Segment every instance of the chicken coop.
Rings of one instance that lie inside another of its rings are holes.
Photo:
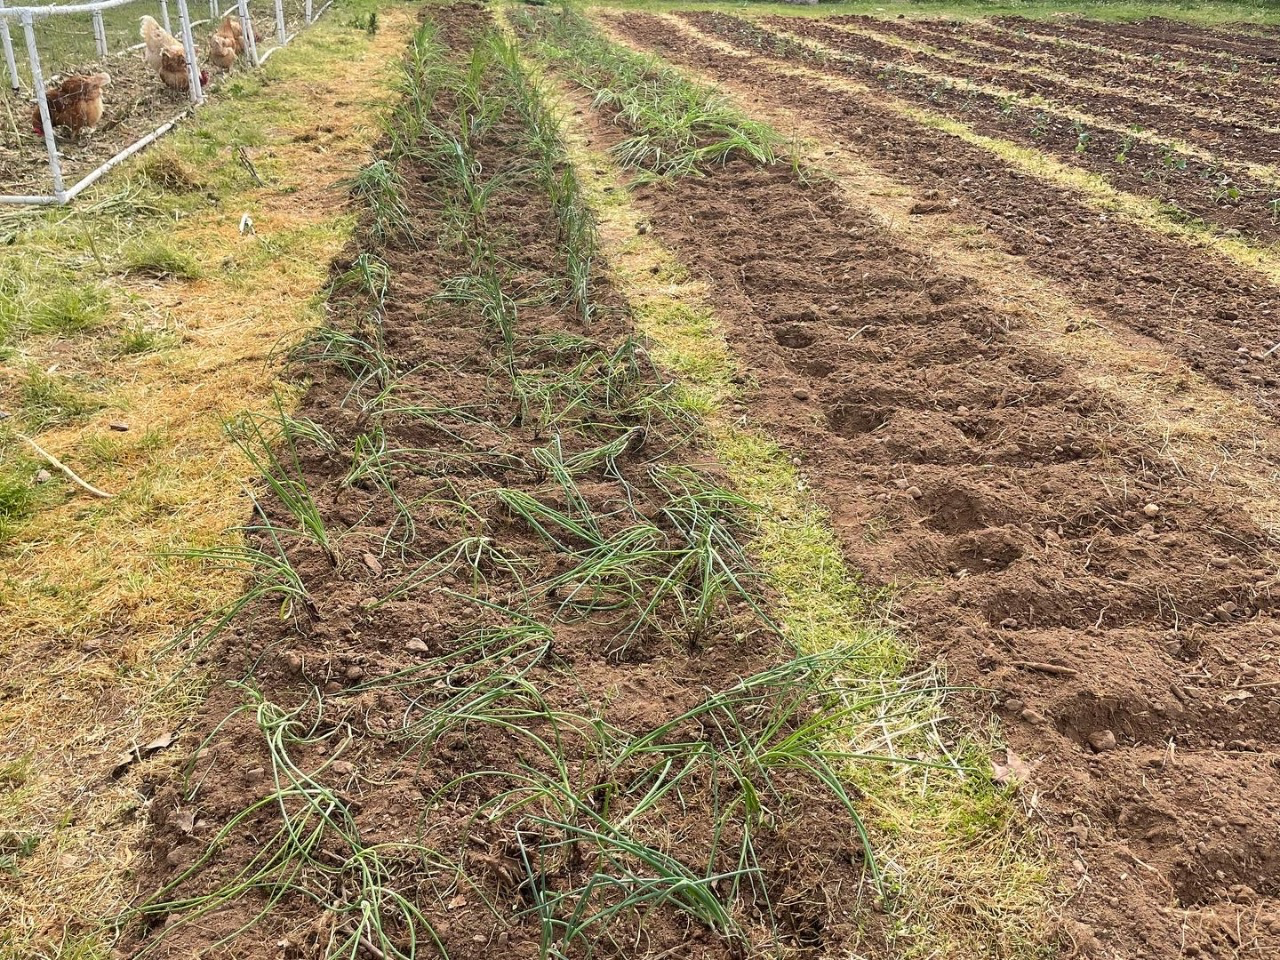
[[[117,164],[165,134],[234,71],[257,68],[326,10],[333,0],[224,0],[105,0],[32,6],[0,0],[0,44],[3,48],[3,131],[0,135],[0,203],[36,205],[66,204]]]

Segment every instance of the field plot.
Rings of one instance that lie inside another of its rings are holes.
[[[0,336],[22,364],[0,379],[7,442],[35,436],[121,494],[85,507],[36,446],[0,453],[0,536],[13,644],[0,685],[26,699],[0,716],[0,905],[18,918],[0,956],[615,960],[1194,958],[1280,957],[1280,255],[1280,131],[1273,29],[1005,17],[958,21],[743,8],[654,11],[461,2],[366,3],[308,31],[318,75],[291,46],[264,77],[232,76],[216,117],[131,173],[121,197],[144,198],[141,233],[104,245],[102,208],[11,221],[22,276],[0,287]],[[125,292],[131,309],[188,318],[181,337],[112,325]],[[129,453],[101,438],[125,409],[156,423]],[[105,359],[105,328],[144,356],[129,387]],[[393,76],[342,94],[376,61]],[[209,489],[244,474],[243,497]],[[181,487],[150,477],[172,459]]]
[[[945,655],[957,678],[992,690],[1014,747],[1045,760],[1040,801],[1075,864],[1084,948],[1127,956],[1267,956],[1276,949],[1275,659],[1274,560],[1269,510],[1226,497],[1211,462],[1198,472],[1168,454],[1168,438],[1127,428],[1146,412],[1126,410],[1126,397],[1088,390],[1061,356],[1041,353],[978,284],[918,250],[897,248],[881,228],[846,212],[824,221],[839,206],[814,185],[789,224],[774,175],[740,170],[651,195],[655,230],[715,280],[719,302],[738,304],[744,358],[760,357],[752,372],[773,401],[751,409],[789,437],[836,516],[854,565],[900,587],[895,607],[927,649]],[[1008,148],[951,121],[982,127],[988,114],[949,107],[946,82],[905,77],[889,63],[839,57],[800,37],[839,49],[868,49],[858,32],[927,33],[932,27],[749,19],[710,12],[658,18],[632,14],[607,19],[616,35],[724,85],[763,115],[797,117],[797,128],[912,190],[911,213],[973,223],[1000,241],[1013,266],[1060,282],[1077,305],[1066,329],[1103,321],[1125,342],[1163,353],[1171,377],[1195,370],[1255,405],[1256,438],[1274,450],[1273,375],[1262,356],[1278,334],[1269,314],[1277,292],[1269,276],[1162,227],[1099,210],[1086,192],[1009,160]],[[1268,157],[1242,149],[1235,156],[1263,163]]]
[[[863,648],[777,655],[764,581],[742,546],[752,507],[726,489],[689,437],[700,425],[697,405],[657,373],[598,266],[594,224],[544,106],[511,47],[481,8],[444,8],[420,30],[405,70],[405,100],[392,119],[390,153],[363,171],[352,188],[369,205],[357,248],[334,270],[330,302],[336,319],[293,353],[317,377],[299,411],[240,422],[233,436],[266,472],[272,493],[247,533],[246,549],[209,558],[252,567],[252,592],[201,627],[229,678],[253,677],[212,697],[186,789],[157,796],[152,841],[160,891],[137,906],[139,950],[184,957],[213,942],[240,957],[250,942],[285,943],[306,955],[484,956],[497,947],[521,956],[638,941],[646,951],[729,957],[753,943],[852,942],[859,924],[818,898],[823,882],[855,892],[867,867],[833,732],[880,694],[843,678]],[[313,900],[328,907],[317,921],[306,910]],[[237,935],[272,905],[250,937]]]

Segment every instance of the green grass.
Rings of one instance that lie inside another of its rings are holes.
[[[115,312],[112,295],[104,286],[46,260],[26,260],[19,249],[12,257],[12,267],[0,280],[0,348],[29,335],[69,337],[96,329],[108,322]]]
[[[23,423],[30,432],[37,433],[50,427],[65,425],[103,408],[104,402],[82,391],[66,378],[56,373],[50,373],[35,367],[30,367],[19,383],[20,413]]]
[[[38,500],[34,480],[38,467],[24,458],[14,458],[0,461],[0,546],[7,542],[25,519],[34,512]],[[0,770],[0,785],[7,786],[3,782],[5,775]],[[10,437],[5,443],[17,442]]]
[[[191,254],[175,245],[173,241],[162,234],[157,234],[150,236],[145,236],[131,243],[122,250],[120,266],[124,273],[158,279],[199,279],[203,274],[203,269]]]
[[[90,283],[65,286],[54,286],[47,294],[36,301],[29,309],[27,327],[31,333],[69,336],[94,329],[106,321],[111,311],[111,300],[105,289],[98,285]]]
[[[119,357],[142,355],[174,347],[181,341],[179,335],[171,330],[156,329],[147,325],[142,320],[136,320],[124,326],[117,332],[113,346],[113,354]]]

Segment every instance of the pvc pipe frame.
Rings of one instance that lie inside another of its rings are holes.
[[[259,57],[256,45],[256,37],[249,16],[247,0],[237,0],[237,8],[242,29],[242,36],[246,46],[246,50],[251,62],[255,68],[260,67],[262,62]]]
[[[41,120],[53,190],[52,195],[0,195],[0,203],[27,205],[61,205],[67,203],[120,163],[164,135],[204,100],[187,0],[177,0],[182,39],[187,62],[191,106],[116,154],[84,177],[69,189],[65,187],[34,29],[35,18],[88,12],[93,15],[95,41],[101,55],[106,56],[106,35],[100,11],[130,4],[137,0],[102,0],[96,3],[46,7],[6,7],[5,0],[0,0],[0,41],[4,48],[6,66],[14,93],[20,89],[9,24],[9,19],[20,19],[28,51],[32,79]],[[236,5],[250,61],[256,68],[298,35],[286,35],[282,0],[275,0],[279,43],[259,58],[249,16],[247,0],[237,0]],[[305,0],[305,23],[316,21],[333,3],[329,0],[312,13],[312,0]],[[210,0],[211,13],[217,13],[217,0]],[[166,1],[162,8],[167,20],[168,6]]]
[[[8,17],[0,16],[0,42],[3,46],[6,66],[9,76],[11,89],[16,94],[21,90],[13,48]],[[6,6],[4,0],[0,0],[0,10]],[[307,0],[308,6],[311,0]]]
[[[198,105],[203,102],[203,92],[200,77],[200,68],[198,62],[187,2],[187,0],[177,0],[182,39],[187,68],[189,85],[188,91],[192,106]]]
[[[108,43],[102,13],[101,11],[95,11],[92,16],[92,20],[98,56],[102,58],[106,57],[108,53]]]

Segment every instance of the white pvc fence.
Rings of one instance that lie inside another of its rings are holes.
[[[166,133],[205,99],[193,29],[203,24],[212,23],[235,11],[241,23],[248,62],[255,68],[266,62],[270,55],[293,40],[297,33],[320,17],[334,0],[328,0],[313,11],[313,0],[303,0],[302,21],[300,28],[289,34],[284,0],[273,0],[276,31],[275,44],[260,51],[257,44],[266,38],[255,35],[250,19],[249,0],[235,0],[234,5],[220,10],[218,0],[208,0],[208,19],[192,19],[188,0],[175,0],[177,31],[170,17],[169,0],[160,0],[158,21],[183,44],[187,61],[189,105],[132,143],[70,185],[66,184],[50,113],[35,23],[52,18],[91,17],[93,38],[98,57],[104,58],[111,54],[103,12],[129,6],[144,6],[144,0],[100,0],[88,3],[40,6],[7,6],[5,0],[0,0],[0,37],[9,86],[16,96],[23,88],[14,43],[14,26],[22,31],[30,67],[29,83],[40,113],[51,188],[50,193],[30,195],[0,194],[0,203],[36,205],[64,205],[104,175],[108,171]],[[145,45],[135,42],[126,49],[138,51]],[[154,11],[153,1],[144,12]]]

